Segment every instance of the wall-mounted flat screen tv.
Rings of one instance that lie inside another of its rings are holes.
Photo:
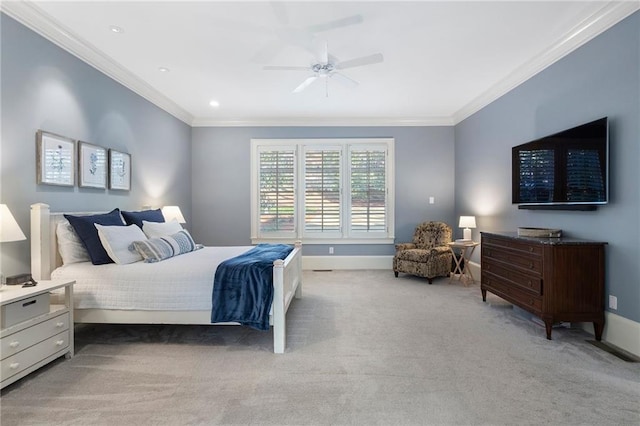
[[[600,119],[529,142],[512,148],[512,202],[522,208],[541,206],[554,206],[558,208],[574,206],[594,206],[607,203],[609,195],[608,182],[608,156],[609,152],[608,117]]]

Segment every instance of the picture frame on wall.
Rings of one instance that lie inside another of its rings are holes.
[[[36,131],[36,180],[37,184],[42,184],[64,186],[75,186],[75,166],[76,162],[75,157],[75,148],[76,140],[42,130]]]
[[[107,150],[102,147],[85,142],[79,141],[78,144],[79,170],[79,187],[104,189],[106,188],[107,172]]]
[[[130,190],[131,184],[131,155],[123,152],[112,149],[109,149],[109,189],[114,190]]]

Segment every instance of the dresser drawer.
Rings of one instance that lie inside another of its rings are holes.
[[[49,292],[31,297],[7,304],[1,307],[0,316],[0,328],[7,328],[27,320],[49,312],[50,296]]]
[[[24,350],[3,360],[2,359],[0,371],[0,381],[3,381],[11,377],[32,366],[50,356],[64,349],[69,347],[69,331],[65,331],[54,336]]]
[[[513,286],[507,281],[500,277],[492,275],[483,271],[482,274],[481,288],[492,292],[510,302],[514,304],[537,314],[540,314],[542,310],[542,299],[540,296],[532,295],[531,293]]]
[[[61,332],[69,329],[70,324],[69,313],[67,312],[43,322],[10,335],[3,337],[0,341],[0,358],[4,359],[28,348],[33,345]]]
[[[525,271],[529,271],[538,274],[542,274],[542,256],[530,255],[520,251],[500,248],[489,245],[482,247],[482,262],[489,262],[493,259],[497,261],[503,262],[509,265],[516,266]]]
[[[520,272],[516,269],[505,266],[499,262],[488,260],[482,264],[482,272],[496,276],[508,281],[513,285],[531,292],[536,295],[542,295],[542,278],[537,274],[528,274]]]

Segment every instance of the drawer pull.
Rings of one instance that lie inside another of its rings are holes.
[[[530,262],[529,267],[531,269],[535,268],[534,267],[534,266],[533,262]]]
[[[9,346],[12,348],[17,348],[19,345],[20,344],[19,341],[14,341],[9,344]]]
[[[21,305],[24,307],[26,307],[30,305],[36,304],[37,300],[33,300],[26,302]]]
[[[20,364],[18,363],[11,363],[10,365],[10,369],[14,370],[18,368]]]
[[[56,325],[56,327],[60,328],[64,326],[64,323],[62,322],[57,322]]]
[[[534,248],[533,247],[529,247],[529,252],[533,252],[534,250]]]
[[[64,344],[64,340],[59,340],[55,342],[56,346],[62,346]]]
[[[529,302],[530,305],[534,305],[535,302],[534,299],[530,299]]]

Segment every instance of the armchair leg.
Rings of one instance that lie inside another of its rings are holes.
[[[394,271],[394,274],[397,279],[398,276],[398,271]]]
[[[432,284],[433,278],[434,277],[429,278],[428,276],[427,281],[428,279],[428,284]]]

